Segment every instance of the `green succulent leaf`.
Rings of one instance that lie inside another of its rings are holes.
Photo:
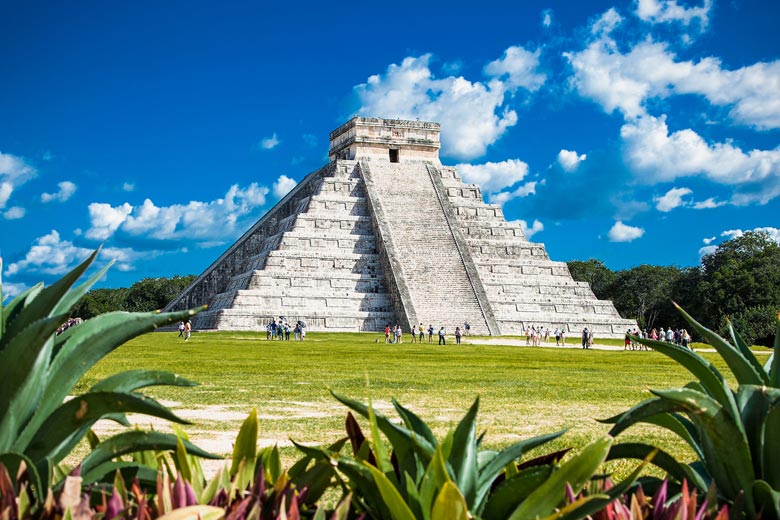
[[[647,418],[644,422],[662,427],[671,431],[677,435],[687,443],[694,451],[699,458],[703,457],[701,451],[699,435],[695,425],[689,420],[683,416],[677,413],[663,413]]]
[[[780,519],[780,491],[779,491],[763,480],[757,480],[754,484],[752,489],[756,504],[756,509],[760,514],[760,519],[773,520]]]
[[[736,417],[738,413],[732,392],[721,373],[708,361],[692,350],[670,343],[639,338],[631,336],[636,340],[671,358],[686,369],[697,378],[699,382],[706,391],[710,395]]]
[[[468,504],[473,504],[477,489],[478,481],[477,447],[476,440],[476,417],[479,407],[479,398],[477,397],[465,416],[458,424],[453,435],[453,443],[448,462],[454,473],[454,480],[465,497]]]
[[[74,331],[67,342],[52,361],[41,401],[41,405],[20,435],[19,443],[24,444],[29,442],[43,423],[53,411],[66,397],[81,377],[101,359],[127,341],[144,333],[153,331],[157,328],[192,316],[203,308],[190,311],[183,311],[175,313],[138,313],[116,312],[101,315],[72,328]]]
[[[134,430],[118,434],[101,442],[82,462],[82,475],[87,473],[101,464],[126,454],[150,450],[157,451],[175,451],[179,439],[174,435],[152,431],[147,432],[138,430]],[[223,457],[209,453],[201,449],[187,441],[183,441],[188,453],[203,458],[219,460]]]
[[[679,406],[678,410],[686,412],[691,420],[701,429],[701,444],[704,462],[722,494],[732,500],[744,489],[746,496],[746,504],[749,508],[751,501],[749,495],[755,477],[750,452],[745,434],[735,423],[734,419],[724,411],[722,406],[708,395],[689,389],[674,389],[663,391],[651,391],[656,395]]]
[[[768,361],[770,384],[776,388],[780,387],[780,313],[778,313],[774,343],[773,348],[773,353]]]
[[[726,317],[727,327],[733,343],[745,359],[750,363],[766,385],[770,385],[770,378],[768,372],[763,369],[763,367],[742,337],[735,329],[731,320]]]
[[[777,441],[780,439],[780,404],[775,400],[766,416],[765,421],[764,434],[762,443],[763,447],[762,459],[764,480],[774,489],[780,491],[780,442]]]
[[[508,447],[496,454],[485,466],[480,469],[478,484],[473,509],[479,513],[485,505],[485,501],[496,478],[503,472],[505,467],[514,461],[519,459],[528,451],[552,441],[564,434],[568,430],[560,430],[562,431],[535,437],[518,442]]]
[[[607,419],[599,420],[600,423],[613,424],[608,435],[617,436],[631,426],[641,422],[645,422],[659,415],[666,414],[677,411],[679,408],[676,404],[656,397],[645,400],[635,405],[627,411]]]
[[[25,305],[23,310],[16,308],[14,313],[6,323],[6,334],[12,337],[38,320],[60,314],[67,318],[70,308],[62,309],[58,312],[54,312],[63,297],[94,260],[98,253],[99,249],[91,254],[87,259],[52,285],[41,289],[32,297],[33,293],[29,294],[25,301]]]
[[[106,415],[116,413],[141,413],[181,423],[188,423],[179,418],[168,409],[153,399],[137,394],[106,392],[91,392],[74,398],[59,406],[47,419],[27,446],[15,446],[19,450],[24,449],[31,459],[36,460],[46,457],[57,463],[73,449],[93,424]]]
[[[563,501],[567,482],[571,487],[576,495],[603,463],[608,453],[614,439],[608,435],[584,447],[581,452],[567,461],[524,500],[509,518],[513,520],[525,520],[537,518],[543,518],[553,513],[556,508]]]
[[[680,463],[670,454],[653,446],[641,443],[620,443],[612,446],[606,460],[633,459],[646,460],[663,470],[676,481],[681,483],[684,479],[688,481],[703,493],[707,491],[708,486],[702,476],[690,466]],[[648,459],[652,453],[652,459]]]
[[[22,330],[8,341],[7,346],[0,354],[0,452],[11,450],[19,431],[40,406],[42,391],[46,378],[53,343],[51,337],[65,318],[61,315],[33,321],[29,326]]]
[[[254,467],[257,456],[257,448],[259,425],[257,414],[257,409],[253,408],[251,412],[243,422],[236,439],[233,450],[230,472],[230,476],[234,477],[238,471],[241,462],[246,460],[246,472],[253,476],[254,472]]]
[[[123,372],[107,377],[94,385],[90,390],[95,392],[102,391],[125,392],[132,392],[139,389],[151,386],[158,386],[163,385],[167,386],[188,387],[193,387],[199,384],[175,374],[166,371],[138,369]]]
[[[370,473],[377,488],[385,504],[389,510],[393,520],[416,520],[413,513],[396,487],[388,478],[384,473],[377,468],[367,463],[363,463]]]
[[[31,459],[22,453],[10,452],[0,453],[0,464],[3,464],[7,469],[9,474],[12,478],[18,473],[19,467],[23,462],[26,467],[27,477],[31,485],[31,490],[35,498],[35,502],[40,504],[44,501],[48,489],[43,486],[44,481],[42,481],[36,466]]]
[[[437,446],[437,440],[426,423],[413,412],[399,403],[394,397],[392,403],[401,418],[408,429],[425,439],[431,446]]]
[[[427,467],[419,487],[421,508],[424,513],[430,512],[437,491],[441,489],[445,483],[452,480],[447,469],[441,446],[437,444],[434,454]]]
[[[705,327],[699,323],[680,307],[674,304],[688,322],[698,334],[704,338],[718,353],[726,363],[734,375],[739,384],[752,384],[759,385],[764,384],[763,371],[757,371],[753,364],[737,349],[716,333]],[[749,355],[754,356],[751,352]]]
[[[527,467],[516,475],[500,483],[488,497],[482,516],[486,520],[503,520],[509,517],[514,510],[536,489],[549,478],[554,469],[551,465]]]
[[[0,299],[0,309],[2,309],[2,313],[0,316],[0,350],[4,349],[7,342],[4,338],[8,337],[7,324],[12,321],[17,314],[22,311],[29,300],[31,301],[43,288],[43,283],[41,282],[19,294],[6,305]]]
[[[431,513],[430,520],[466,520],[470,519],[468,506],[465,498],[456,485],[453,482],[449,481],[444,483],[443,487],[435,499]]]

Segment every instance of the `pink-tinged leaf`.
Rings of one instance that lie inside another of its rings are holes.
[[[104,517],[105,520],[110,520],[118,516],[122,511],[124,507],[120,496],[118,492],[114,491],[110,499],[109,499]]]
[[[174,509],[182,508],[187,506],[187,499],[184,484],[184,482],[180,473],[178,473],[177,478],[174,484],[173,488],[173,492],[172,501]]]
[[[185,481],[184,484],[185,494],[186,498],[187,506],[193,505],[197,505],[198,503],[194,490],[190,483]]]
[[[652,499],[653,509],[653,520],[662,520],[665,510],[665,506],[667,497],[668,489],[668,481],[664,480],[654,495]]]
[[[575,502],[577,498],[571,485],[567,482],[566,484],[565,493],[567,503],[571,503]]]

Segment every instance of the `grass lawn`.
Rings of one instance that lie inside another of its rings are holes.
[[[241,332],[195,333],[186,344],[174,333],[160,332],[144,335],[121,347],[89,372],[79,389],[84,390],[107,375],[128,369],[143,368],[168,370],[200,383],[194,388],[152,387],[146,393],[169,404],[179,414],[195,423],[185,428],[196,443],[217,453],[228,454],[241,422],[254,406],[259,410],[261,446],[278,443],[289,461],[296,455],[288,439],[321,445],[342,437],[347,409],[329,394],[328,389],[365,401],[371,398],[377,408],[392,416],[391,396],[414,410],[441,436],[462,417],[477,395],[481,398],[478,428],[487,431],[485,446],[498,448],[524,438],[569,428],[568,433],[541,451],[580,446],[609,430],[594,419],[610,417],[651,396],[646,389],[678,387],[693,379],[682,368],[661,354],[650,351],[583,350],[573,345],[565,349],[492,345],[385,345],[378,335],[351,333],[310,333],[304,343],[267,341],[264,334]],[[660,443],[675,454],[686,455],[686,447],[663,432],[648,426],[632,428],[617,440],[643,440]],[[155,422],[153,427],[165,430],[166,426]],[[704,354],[716,363],[716,354]],[[151,424],[146,418],[140,424]]]

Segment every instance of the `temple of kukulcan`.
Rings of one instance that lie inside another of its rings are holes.
[[[303,320],[311,331],[377,331],[398,323],[408,332],[413,325],[444,327],[449,333],[468,322],[473,334],[521,334],[527,326],[560,327],[578,334],[585,326],[601,337],[619,337],[637,322],[621,318],[610,301],[597,300],[587,283],[573,280],[565,263],[550,260],[541,243],[528,242],[519,224],[505,221],[500,205],[484,203],[479,186],[463,182],[455,168],[443,166],[439,160],[440,128],[438,123],[356,117],[330,133],[329,163],[308,175],[205,270],[166,310],[178,310],[208,304],[208,310],[194,317],[195,329],[242,330],[265,330],[265,324],[282,316],[292,322]]]

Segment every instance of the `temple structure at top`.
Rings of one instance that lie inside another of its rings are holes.
[[[469,322],[472,334],[521,334],[528,326],[559,327],[571,332],[587,327],[601,337],[620,337],[637,322],[621,318],[610,301],[597,300],[587,283],[573,280],[565,263],[550,260],[542,244],[529,242],[518,224],[505,221],[500,205],[484,203],[479,185],[463,183],[455,168],[442,165],[439,159],[440,127],[438,123],[356,117],[330,133],[329,163],[308,175],[198,277],[166,310],[177,310],[208,304],[209,309],[193,318],[197,329],[260,330],[274,317],[306,321],[309,330],[375,331],[397,322],[407,333],[413,325],[444,327],[449,333]]]

